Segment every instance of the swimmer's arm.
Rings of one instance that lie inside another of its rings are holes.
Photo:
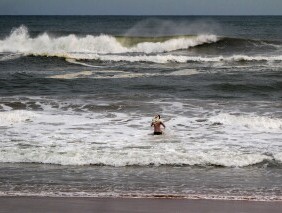
[[[161,124],[165,129],[166,127],[162,121]]]

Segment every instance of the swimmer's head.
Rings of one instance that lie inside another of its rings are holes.
[[[160,115],[155,115],[153,119],[152,120],[153,123],[156,123],[161,121],[160,118],[161,118]]]

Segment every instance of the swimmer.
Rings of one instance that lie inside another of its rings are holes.
[[[154,127],[154,131],[153,135],[161,135],[163,134],[163,130],[162,132],[161,127],[162,125],[165,129],[165,126],[163,122],[161,121],[160,116],[161,115],[157,115],[152,119],[151,128],[152,126]]]

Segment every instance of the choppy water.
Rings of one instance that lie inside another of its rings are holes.
[[[192,196],[230,198],[281,199],[282,129],[282,85],[281,70],[282,60],[281,17],[90,17],[61,16],[38,17],[0,16],[0,170],[1,194],[49,195],[120,196],[153,196],[159,194],[174,196]],[[157,113],[161,115],[166,125],[165,135],[153,137],[150,125],[152,117]],[[42,173],[48,174],[45,178]]]

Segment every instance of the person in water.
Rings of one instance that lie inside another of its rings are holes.
[[[154,127],[154,133],[152,134],[156,135],[160,135],[163,134],[163,130],[162,132],[161,127],[162,125],[165,129],[165,126],[161,119],[159,118],[161,118],[160,115],[156,115],[152,120],[151,127]]]

